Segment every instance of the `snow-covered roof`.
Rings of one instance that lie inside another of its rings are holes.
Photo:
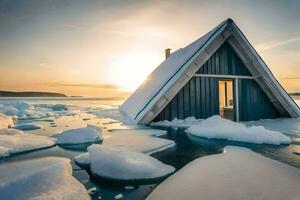
[[[200,59],[203,64],[214,52],[217,48],[230,37],[240,37],[246,45],[251,47],[253,50],[252,54],[253,54],[261,60],[260,64],[267,68],[265,64],[258,55],[250,44],[231,19],[227,19],[202,37],[185,47],[178,50],[173,53],[164,61],[149,75],[144,83],[121,105],[120,110],[129,117],[140,123],[146,124],[152,121],[156,116],[167,104],[192,76],[194,72],[202,66],[197,63],[195,65],[195,61]],[[267,74],[279,89],[278,90],[286,101],[288,105],[292,106],[294,112],[291,117],[300,117],[300,112],[297,106],[278,83],[269,70],[268,68],[264,70],[269,74]],[[238,36],[233,34],[234,31],[239,33]],[[219,46],[215,46],[218,41]]]

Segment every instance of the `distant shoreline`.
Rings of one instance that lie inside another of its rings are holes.
[[[0,97],[68,97],[64,94],[59,93],[45,92],[30,92],[32,91],[26,92],[21,92],[5,91],[0,91]]]
[[[298,93],[289,93],[290,96],[300,96],[300,93],[296,92]]]

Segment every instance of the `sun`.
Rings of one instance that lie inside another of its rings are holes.
[[[144,82],[146,78],[159,64],[162,60],[161,55],[157,54],[153,52],[146,52],[142,53],[138,52],[132,52],[112,57],[111,68],[111,72],[112,82],[120,87],[121,90],[129,91],[133,91],[140,85]]]

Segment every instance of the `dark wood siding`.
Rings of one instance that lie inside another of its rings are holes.
[[[240,121],[248,121],[262,119],[271,118],[275,118],[280,117],[280,114],[277,110],[273,105],[269,99],[256,82],[253,80],[240,79],[239,82],[239,105]]]
[[[213,74],[234,75],[240,75],[251,76],[250,72],[248,70],[230,45],[226,41],[212,56],[197,72],[197,74]]]
[[[182,119],[187,118],[185,117],[193,116],[197,118],[206,118],[218,114],[219,112],[218,84],[218,80],[214,78],[194,77],[180,90],[180,91],[156,118],[154,121],[171,120],[175,118]]]
[[[198,118],[207,118],[211,116],[219,114],[219,99],[218,78],[202,77],[193,77],[180,91],[153,121],[171,120],[175,118],[182,119],[191,116]],[[262,90],[261,89],[254,80],[240,79],[239,82],[239,113],[241,121],[246,121],[267,118],[275,118],[280,116],[279,113]],[[226,41],[212,56],[197,72],[197,74],[208,74],[231,75],[236,75],[251,76],[251,74],[242,62],[229,44]]]

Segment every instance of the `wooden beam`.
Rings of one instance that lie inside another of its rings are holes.
[[[194,77],[204,77],[217,78],[232,79],[237,79],[235,78],[242,79],[255,79],[255,77],[251,76],[234,75],[230,75],[216,74],[194,74]]]

